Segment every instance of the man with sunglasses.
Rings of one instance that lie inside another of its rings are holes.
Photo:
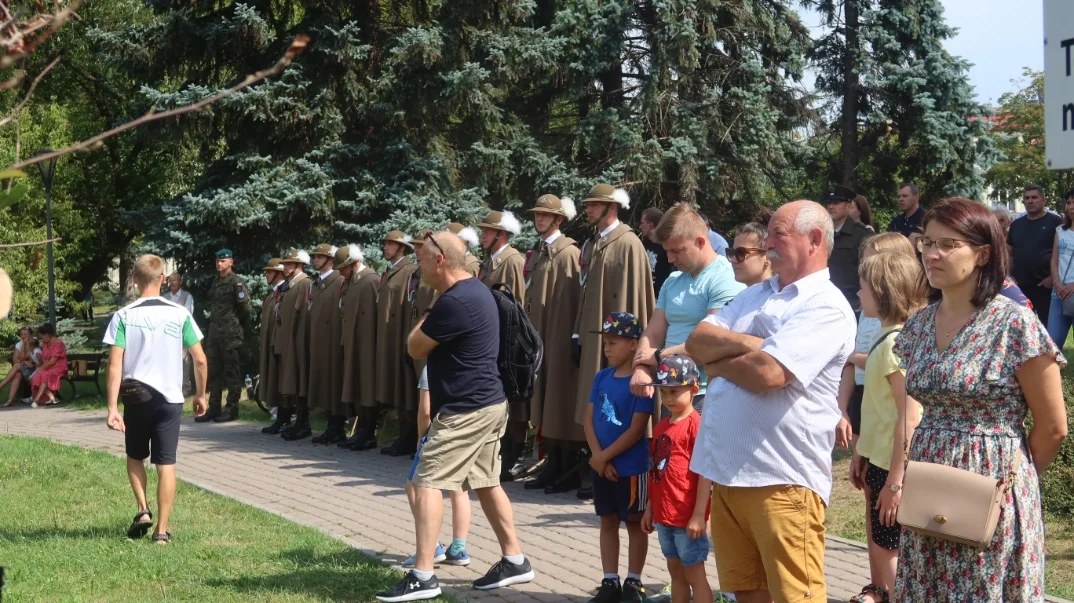
[[[852,189],[839,185],[831,186],[821,200],[833,221],[835,238],[828,264],[832,281],[844,295],[856,314],[860,312],[860,302],[858,295],[860,284],[858,269],[860,262],[860,250],[863,240],[872,234],[866,227],[849,216],[853,201],[857,194]]]
[[[634,374],[630,387],[637,396],[652,397],[653,372],[663,359],[676,354],[685,354],[685,342],[692,331],[707,315],[715,314],[746,287],[736,281],[730,263],[712,248],[706,222],[690,204],[680,203],[671,208],[661,219],[654,232],[654,238],[661,243],[670,261],[679,270],[668,277],[657,299],[656,308],[642,335],[634,361]],[[699,393],[694,398],[694,406],[700,412],[706,389],[707,379],[702,369]]]

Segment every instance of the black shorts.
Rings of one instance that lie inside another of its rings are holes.
[[[643,517],[648,500],[647,496],[648,476],[647,472],[640,475],[625,477],[620,477],[615,483],[593,472],[593,499],[596,515],[601,516],[617,515],[621,521],[632,522],[640,522]]]
[[[853,435],[857,436],[860,435],[861,412],[863,400],[864,385],[855,385],[853,392],[849,400],[848,405],[847,412],[852,429]]]
[[[886,526],[880,520],[879,510],[877,504],[880,493],[885,486],[889,472],[869,462],[865,479],[869,489],[869,496],[871,536],[872,541],[877,545],[886,550],[894,550],[898,548],[902,529],[897,521],[894,526]]]
[[[176,461],[178,440],[183,409],[183,404],[170,403],[158,392],[154,391],[152,399],[146,403],[124,405],[123,417],[126,428],[125,435],[126,453],[129,458],[143,460],[149,457],[151,462],[156,465],[174,465]]]

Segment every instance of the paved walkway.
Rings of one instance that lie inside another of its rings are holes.
[[[259,433],[262,426],[238,422],[223,424],[197,424],[185,417],[177,473],[187,482],[269,511],[300,524],[313,526],[387,563],[398,564],[414,550],[414,539],[411,516],[402,485],[410,462],[405,458],[388,458],[373,451],[358,453],[311,445],[308,439],[296,444]],[[472,590],[469,582],[478,577],[500,556],[496,540],[475,499],[468,548],[474,562],[468,567],[439,566],[436,573],[446,591],[461,601],[473,600],[528,603],[585,602],[600,579],[598,521],[589,505],[575,499],[574,493],[550,496],[525,490],[517,483],[504,487],[513,503],[519,538],[538,575],[530,584],[486,592]],[[20,407],[0,412],[0,434],[31,436],[123,454],[123,436],[106,428],[102,412]],[[866,550],[858,544],[830,537],[827,544],[826,571],[830,601],[845,601],[868,581]],[[650,589],[662,587],[669,579],[656,538],[652,538],[643,579]],[[712,585],[717,584],[712,558],[708,563]],[[442,542],[451,542],[450,525],[445,525]],[[445,497],[445,524],[450,523],[450,504]],[[625,538],[620,567],[626,565]]]

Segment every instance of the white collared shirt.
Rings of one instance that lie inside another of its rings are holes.
[[[780,362],[796,379],[784,387],[771,392],[755,394],[721,377],[709,382],[701,424],[690,469],[720,485],[736,487],[760,487],[776,485],[798,485],[812,489],[828,504],[832,485],[832,452],[835,442],[835,429],[841,417],[837,397],[842,370],[853,349],[856,328],[854,313],[839,289],[831,281],[828,269],[820,270],[780,289],[778,275],[741,292],[717,314],[706,316],[705,321],[730,330],[763,338],[762,350]]]
[[[489,259],[490,261],[495,259],[499,255],[506,249],[510,246],[506,244],[505,244],[496,251],[497,252],[492,253]]]
[[[543,241],[548,245],[551,245],[555,241],[563,235],[560,231],[557,231],[551,235]]]
[[[282,285],[284,281],[280,281],[273,286],[273,291],[275,291],[279,289]]]
[[[620,225],[620,221],[617,219],[599,234],[601,239],[604,238]]]
[[[389,266],[389,271],[395,268],[397,264],[407,257],[404,255],[394,262]]]
[[[320,279],[323,280],[329,277],[334,271],[335,270],[330,270],[324,273],[320,274],[319,275]]]
[[[162,293],[161,297],[171,302],[175,303],[184,307],[193,315],[194,309],[194,304],[192,295],[184,289],[180,288],[175,294],[171,293],[170,289]]]

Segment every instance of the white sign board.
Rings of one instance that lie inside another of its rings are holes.
[[[1045,41],[1044,46],[1045,108],[1045,135],[1047,168],[1057,170],[1074,169],[1074,0],[1044,0],[1043,8]]]

